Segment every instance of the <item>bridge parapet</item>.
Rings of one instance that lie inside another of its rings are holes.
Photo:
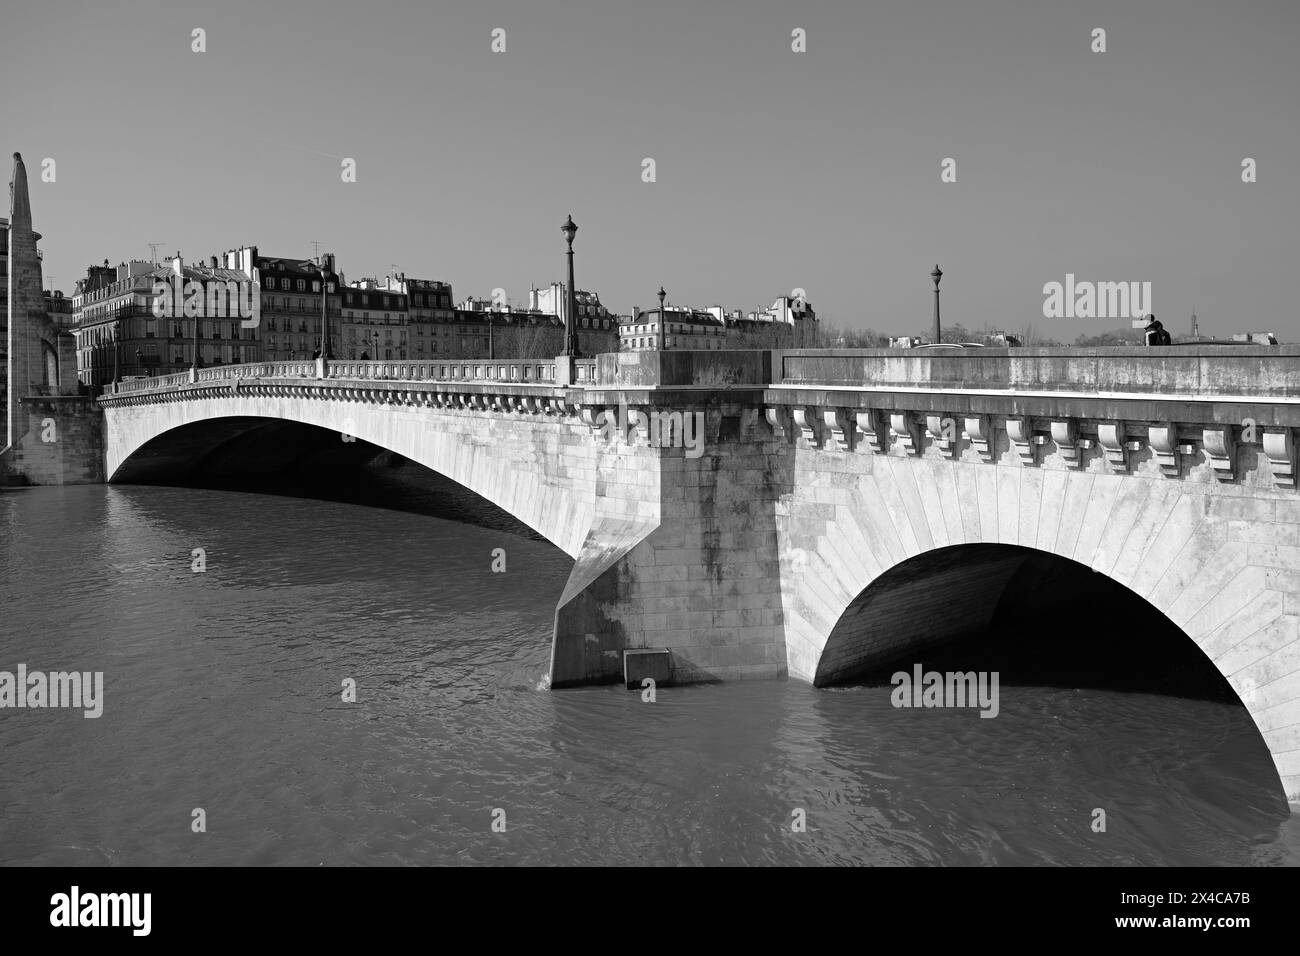
[[[1296,443],[1300,420],[1300,347],[1188,346],[1166,348],[928,350],[920,355],[904,350],[810,350],[777,352],[772,363],[777,382],[764,392],[765,416],[774,433],[803,447],[1001,463],[1007,451],[1022,465],[1253,485],[1287,493],[1296,490]]]
[[[926,349],[785,350],[772,353],[773,382],[792,385],[871,386],[876,388],[939,389],[998,394],[1050,392],[1099,396],[1143,394],[1159,396],[1281,398],[1300,399],[1300,346],[1203,346],[1194,344],[1169,347],[1038,348]]]
[[[315,361],[285,361],[232,364],[198,369],[196,378],[192,371],[160,376],[145,377],[119,382],[113,394],[151,392],[194,384],[270,379],[429,382],[500,382],[542,384],[556,382],[556,360],[501,359],[497,360],[389,361],[336,360],[328,361],[324,379],[319,378]],[[575,363],[576,385],[595,384],[596,359],[580,359]]]
[[[300,398],[395,407],[403,406],[456,411],[537,416],[559,420],[579,421],[584,415],[581,393],[549,382],[537,383],[502,381],[439,382],[374,379],[326,379],[257,377],[183,383],[169,387],[102,395],[98,404],[106,408],[154,405],[231,397]],[[585,409],[586,417],[590,419],[591,409]]]

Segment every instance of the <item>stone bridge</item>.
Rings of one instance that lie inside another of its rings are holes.
[[[674,681],[791,677],[821,685],[850,681],[986,626],[1005,595],[1068,590],[1079,573],[1104,576],[1190,637],[1235,689],[1269,746],[1288,799],[1300,803],[1300,502],[1296,489],[1295,433],[1300,426],[1300,347],[1178,347],[1174,348],[664,352],[624,353],[581,362],[277,363],[226,367],[124,384],[104,397],[106,471],[111,482],[180,478],[213,448],[277,422],[297,423],[362,439],[446,475],[518,517],[576,560],[555,614],[551,685],[618,681],[627,648],[667,649]],[[1076,613],[1145,640],[1141,619],[1117,606],[1077,607]]]

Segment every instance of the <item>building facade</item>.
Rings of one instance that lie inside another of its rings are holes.
[[[755,310],[736,317],[729,322],[734,338],[741,339],[757,335],[772,342],[771,347],[801,348],[813,346],[818,340],[815,311],[806,300],[788,296],[780,296],[767,309]]]
[[[450,283],[437,280],[409,278],[403,273],[398,276],[399,289],[406,294],[408,323],[407,335],[408,355],[417,360],[431,360],[445,357],[449,354],[450,324],[454,315],[452,287]]]
[[[708,350],[728,348],[789,348],[808,347],[816,341],[815,313],[807,302],[790,297],[780,297],[769,308],[746,313],[739,310],[728,310],[718,305],[703,309],[665,305],[665,349]],[[634,315],[619,321],[619,349],[625,351],[653,350],[659,348],[660,309],[654,308],[647,310],[634,310]]]
[[[195,318],[178,309],[163,317],[155,315],[155,284],[176,275],[204,290],[206,284],[236,280],[254,283],[259,310],[255,327],[244,321],[211,321],[206,314],[199,315],[199,366],[245,362],[310,360],[322,350],[322,302],[328,323],[330,357],[388,361],[454,359],[554,357],[564,350],[563,320],[568,308],[564,283],[530,291],[528,308],[517,308],[471,297],[456,306],[450,282],[409,277],[399,272],[347,282],[330,252],[315,260],[262,256],[256,246],[243,246],[198,263],[184,263],[179,254],[164,264],[136,261],[89,266],[70,303],[77,339],[77,376],[84,384],[101,386],[126,376],[171,374],[194,365]],[[594,292],[580,290],[575,294],[578,349],[588,356],[619,348],[618,317],[609,311]]]
[[[165,264],[133,260],[111,267],[108,262],[87,267],[86,276],[78,282],[70,303],[71,326],[76,340],[76,375],[83,384],[100,387],[122,377],[173,374],[193,367],[197,342],[199,367],[257,361],[262,357],[258,327],[248,327],[244,319],[259,292],[256,283],[255,250],[249,247],[188,264],[178,252]],[[241,312],[239,296],[229,294],[238,288],[246,289]]]
[[[270,361],[310,359],[323,348],[322,323],[322,293],[329,327],[330,350],[336,357],[343,354],[342,276],[337,272],[334,253],[325,253],[320,260],[258,256],[256,247],[244,247],[251,250],[262,289],[260,329],[249,340],[248,349],[260,347],[260,358]],[[322,290],[322,264],[325,271]],[[239,255],[238,250],[226,255]]]
[[[578,330],[580,335],[584,332],[601,331],[618,334],[618,318],[602,304],[597,293],[584,290],[575,290],[574,296]],[[546,288],[531,287],[527,312],[556,316],[562,326],[568,314],[567,286],[563,283],[553,282]]]
[[[454,358],[537,358],[558,356],[564,350],[564,317],[567,313],[567,287],[561,283],[552,283],[545,288],[530,287],[527,307],[514,307],[508,302],[498,303],[491,299],[468,297],[461,302],[456,311],[448,356]],[[616,351],[618,347],[618,317],[603,306],[597,293],[580,290],[575,293],[576,304],[578,349],[584,356]]]
[[[660,324],[664,324],[663,334],[664,348],[668,350],[712,350],[725,348],[728,328],[722,319],[711,311],[666,305],[662,309],[656,308],[643,311],[637,310],[619,327],[620,351],[646,351],[660,349]]]
[[[341,349],[336,353],[339,357],[380,360],[403,360],[411,358],[408,338],[409,330],[409,304],[404,282],[391,275],[384,279],[364,278],[344,287]]]

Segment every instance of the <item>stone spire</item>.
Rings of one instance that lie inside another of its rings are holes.
[[[32,226],[32,220],[26,170],[20,154],[16,151],[13,155],[14,164],[10,184],[10,217],[11,229],[16,228],[30,230]]]
[[[41,266],[37,248],[40,235],[33,231],[26,170],[20,154],[15,152],[13,171],[10,183],[10,218],[8,230],[8,365],[6,407],[6,444],[14,447],[28,431],[28,416],[20,406],[20,400],[34,393],[33,385],[58,393],[58,380],[51,381],[51,367],[44,355],[48,349],[57,356],[56,333],[52,328],[45,311]]]

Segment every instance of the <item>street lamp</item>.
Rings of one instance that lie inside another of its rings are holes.
[[[379,360],[379,332],[375,329],[372,333],[374,340],[374,349],[372,354],[372,358],[375,362]]]
[[[567,242],[568,274],[567,308],[565,319],[565,345],[563,355],[574,358],[580,357],[576,324],[576,296],[574,274],[573,241],[578,229],[570,214],[561,228]]]
[[[318,265],[320,278],[321,296],[321,318],[322,326],[320,358],[321,362],[320,369],[322,377],[328,377],[328,361],[332,356],[327,307],[327,276],[325,258],[322,256]]]
[[[939,288],[940,280],[943,274],[936,263],[931,275],[934,285],[934,344],[941,344],[941,338]]]
[[[193,318],[194,328],[194,341],[193,348],[194,350],[192,368],[191,381],[197,381],[198,371],[201,365],[200,356],[200,320],[197,315]]]
[[[138,347],[135,352],[135,355],[138,372],[137,374],[144,374],[143,355],[142,350]]]
[[[660,306],[658,329],[658,342],[660,351],[666,350],[666,324],[665,307],[664,305],[666,293],[661,284],[658,295]]]
[[[332,331],[328,321],[327,294],[328,290],[327,273],[322,264],[321,274],[322,290],[322,315],[324,342],[324,354],[328,359],[333,359],[333,344],[331,336]]]

